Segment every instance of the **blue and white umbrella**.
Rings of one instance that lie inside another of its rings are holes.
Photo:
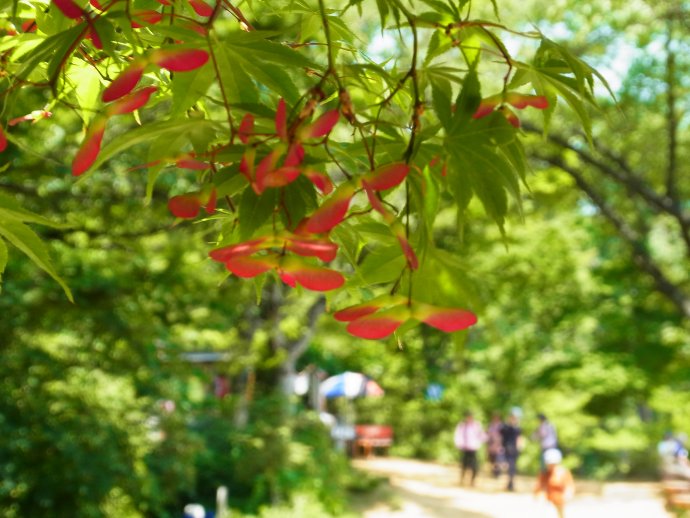
[[[322,396],[328,399],[339,397],[345,397],[349,399],[353,399],[359,397],[371,397],[382,396],[384,392],[380,385],[365,375],[357,372],[346,371],[346,372],[330,377],[323,381],[320,385],[319,391]]]

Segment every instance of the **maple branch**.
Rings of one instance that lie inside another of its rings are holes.
[[[206,35],[206,40],[208,45],[210,58],[213,64],[214,70],[219,86],[229,125],[231,134],[229,141],[233,142],[236,131],[235,129],[228,99],[222,79],[220,74],[220,70],[210,37],[210,30]]]
[[[335,64],[333,56],[332,42],[330,30],[330,26],[327,14],[326,14],[324,2],[323,0],[319,0],[319,9],[325,36],[327,49],[328,68],[327,72],[322,79],[322,82],[329,74],[335,74]]]
[[[408,74],[412,81],[414,97],[414,101],[412,119],[411,133],[407,148],[405,152],[405,162],[409,164],[414,153],[414,148],[417,134],[421,125],[420,118],[423,111],[423,103],[420,98],[420,94],[417,73],[418,47],[419,42],[416,24],[414,19],[408,11],[404,10],[403,11],[411,27],[413,36],[413,51],[411,59],[411,65]]]
[[[256,29],[252,25],[244,15],[240,9],[232,4],[229,0],[222,0],[223,3],[228,10],[234,15],[239,22],[245,25],[248,31],[253,31]]]
[[[410,139],[404,155],[405,161],[409,164],[414,153],[414,147],[416,138],[420,125],[420,117],[423,111],[423,102],[421,101],[417,74],[418,46],[419,42],[416,21],[414,17],[398,0],[394,0],[396,5],[403,13],[411,28],[413,37],[413,48],[410,67],[395,87],[379,104],[379,109],[376,116],[374,124],[374,130],[372,136],[372,155],[375,155],[376,135],[378,126],[383,108],[390,103],[393,99],[404,86],[408,79],[412,79],[414,100],[413,109]]]

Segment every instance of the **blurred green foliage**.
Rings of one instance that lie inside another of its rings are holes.
[[[241,284],[209,266],[197,243],[214,239],[201,225],[175,226],[163,206],[169,193],[185,192],[195,179],[182,173],[162,173],[149,206],[146,202],[145,181],[126,169],[138,162],[130,155],[111,162],[111,169],[76,184],[67,176],[63,151],[79,128],[67,115],[30,130],[33,149],[8,148],[14,168],[1,174],[0,187],[28,209],[69,227],[31,227],[49,244],[54,263],[74,294],[73,306],[49,276],[15,254],[10,254],[0,302],[0,515],[12,517],[178,516],[184,503],[197,500],[211,507],[217,485],[228,485],[233,509],[263,517],[344,515],[348,488],[376,483],[353,475],[316,417],[297,404],[286,405],[276,379],[286,354],[270,342],[278,329],[291,339],[305,333],[303,313],[312,300],[302,296],[285,297],[280,314],[266,302],[271,286]],[[392,425],[396,434],[391,454],[456,462],[451,434],[464,409],[473,409],[485,424],[491,413],[521,406],[526,436],[537,427],[536,412],[545,412],[557,426],[567,462],[582,476],[605,478],[656,475],[655,445],[666,429],[690,432],[690,345],[687,321],[641,270],[623,240],[561,169],[540,160],[527,180],[530,187],[520,207],[511,206],[504,237],[475,201],[468,206],[461,243],[456,225],[458,215],[441,201],[438,222],[445,224],[437,238],[449,251],[444,263],[463,287],[446,282],[445,289],[479,309],[480,324],[471,331],[450,336],[424,327],[385,343],[359,341],[344,333],[341,325],[324,319],[298,367],[316,366],[331,374],[352,370],[365,372],[386,389],[385,397],[354,400],[356,422]],[[593,138],[648,173],[656,187],[663,182],[666,143],[664,57],[658,49],[665,27],[649,2],[637,2],[627,15],[607,5],[562,1],[538,7],[546,29],[556,27],[586,52],[600,52],[601,63],[625,41],[649,45],[648,52],[633,56],[619,90],[620,108],[605,107],[605,117],[593,119]],[[688,289],[688,264],[677,228],[667,219],[632,204],[625,187],[604,178],[569,149],[553,152],[585,173],[648,238],[644,242],[680,288]],[[192,365],[181,356],[192,349],[227,353],[230,359],[213,366]],[[231,379],[234,391],[221,401],[209,394],[216,373]],[[523,472],[537,472],[538,446],[530,441],[519,462]],[[567,116],[558,116],[551,125],[568,136],[577,134]],[[443,387],[439,400],[426,395],[430,383]],[[536,156],[546,148],[542,138],[530,143]],[[686,33],[675,33],[680,50],[687,48]],[[679,178],[687,206],[688,175]],[[679,52],[679,77],[689,53]],[[680,142],[687,143],[687,125],[680,125]],[[252,394],[247,380],[254,374],[257,380]],[[166,410],[165,401],[175,401],[175,411]],[[685,165],[686,145],[677,152]]]

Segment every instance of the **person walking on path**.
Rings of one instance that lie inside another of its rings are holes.
[[[540,422],[539,426],[532,436],[534,439],[538,440],[541,448],[541,454],[540,461],[541,471],[544,472],[546,468],[544,458],[544,454],[547,450],[558,448],[558,439],[556,429],[543,413],[539,413],[538,416]]]
[[[514,491],[514,480],[516,473],[516,465],[520,450],[520,442],[522,430],[520,428],[517,416],[512,412],[508,418],[507,422],[503,424],[500,433],[501,433],[503,453],[507,466],[508,479],[507,490]]]
[[[455,430],[454,439],[455,446],[460,452],[461,473],[460,482],[464,486],[465,476],[468,470],[470,471],[470,486],[474,485],[475,480],[478,469],[478,463],[477,452],[486,440],[486,436],[480,423],[475,420],[473,414],[468,411],[464,414],[464,420],[458,423]]]
[[[546,494],[546,498],[555,506],[558,514],[558,518],[564,518],[564,511],[565,503],[573,497],[575,490],[574,480],[569,469],[561,465],[562,457],[561,451],[555,448],[551,448],[544,452],[544,461],[546,465],[546,470],[540,474],[535,489],[535,495],[539,495],[542,491]]]
[[[504,425],[501,418],[500,414],[495,413],[487,429],[487,449],[488,457],[491,467],[493,477],[496,478],[500,475],[503,462],[504,462],[503,450],[502,429]]]

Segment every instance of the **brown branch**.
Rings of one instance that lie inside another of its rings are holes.
[[[677,139],[678,119],[676,111],[675,74],[676,69],[675,62],[675,54],[671,48],[673,40],[672,25],[672,19],[669,19],[668,37],[665,44],[666,56],[666,75],[667,97],[667,120],[668,142],[668,161],[666,175],[666,194],[672,201],[675,205],[679,205],[676,185],[677,173]]]
[[[255,29],[242,12],[239,8],[233,5],[230,1],[226,0],[222,0],[225,6],[236,18],[239,22],[245,25],[248,31],[254,31]]]
[[[325,310],[325,296],[319,296],[309,309],[305,317],[306,322],[305,324],[306,330],[302,336],[298,339],[290,342],[287,348],[288,354],[288,361],[295,362],[302,356],[310,344],[315,333],[317,320]]]
[[[211,38],[208,31],[206,37],[210,57],[218,83],[224,106],[225,109],[230,130],[230,142],[233,142],[236,132],[231,111],[230,106],[218,63]]]
[[[643,242],[643,237],[622,218],[604,198],[583,176],[577,169],[566,164],[562,157],[555,155],[539,155],[539,158],[559,168],[570,175],[575,181],[577,185],[599,209],[601,213],[615,228],[622,239],[627,243],[631,250],[634,262],[653,280],[656,290],[667,298],[678,310],[685,319],[690,319],[690,297],[669,279],[652,257]]]
[[[600,154],[606,161],[596,157],[584,148],[580,148],[573,145],[564,137],[549,133],[547,140],[562,149],[572,151],[584,162],[626,188],[630,194],[636,196],[646,204],[648,208],[656,213],[670,216],[677,222],[686,250],[686,255],[690,258],[690,215],[673,199],[667,194],[661,194],[655,191],[651,185],[643,179],[643,175],[633,170],[631,166],[621,157],[597,143],[595,145],[595,151]],[[526,122],[522,128],[531,133],[544,134],[542,130]]]

